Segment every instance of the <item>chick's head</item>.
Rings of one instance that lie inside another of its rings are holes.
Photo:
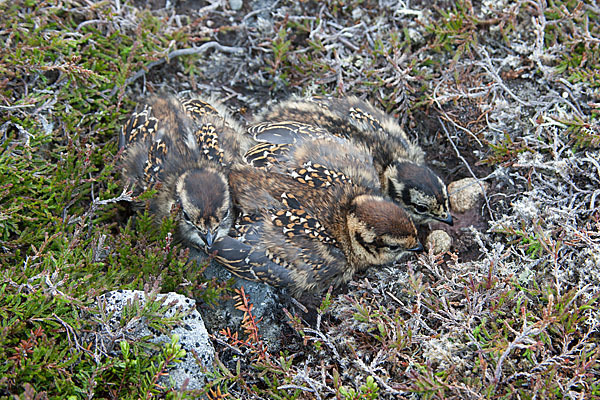
[[[407,252],[421,251],[423,247],[417,237],[417,231],[408,214],[399,206],[378,196],[366,195],[361,195],[353,199],[351,209],[347,216],[348,233],[350,241],[350,253],[360,269],[370,265],[380,265],[389,263],[398,259]]]
[[[382,181],[383,189],[394,202],[403,206],[410,214],[413,220],[418,223],[425,223],[433,220],[442,221],[452,226],[453,222],[449,209],[449,203],[446,185],[431,169],[426,166],[407,161],[395,161],[384,172]]]
[[[176,184],[176,193],[177,201],[181,209],[180,227],[184,237],[200,247],[210,249],[214,241],[228,234],[233,221],[231,200],[226,176],[221,172],[208,168],[187,171],[178,178]]]

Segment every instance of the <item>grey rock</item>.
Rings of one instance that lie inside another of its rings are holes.
[[[446,231],[442,230],[432,230],[427,237],[426,241],[425,246],[428,251],[431,250],[435,254],[440,254],[449,251],[452,245],[452,239],[450,235]]]
[[[204,273],[205,277],[209,279],[215,278],[220,281],[224,281],[235,278],[234,287],[239,288],[243,286],[246,294],[253,306],[252,313],[257,319],[261,319],[258,325],[259,331],[270,351],[275,352],[280,349],[283,325],[280,315],[281,306],[276,289],[266,284],[247,280],[235,276],[224,267],[212,260]],[[239,331],[243,317],[243,312],[235,308],[235,301],[230,300],[220,304],[209,314],[205,315],[206,324],[209,331],[215,333],[226,326]],[[190,248],[190,258],[203,262],[208,257],[203,253]]]
[[[202,371],[212,368],[215,351],[209,339],[202,317],[195,308],[195,300],[176,293],[168,293],[166,294],[158,294],[156,300],[165,305],[170,305],[164,316],[166,318],[171,317],[178,311],[185,314],[184,320],[185,324],[175,327],[168,336],[150,329],[144,319],[133,320],[127,327],[127,339],[133,339],[148,336],[154,336],[150,341],[154,343],[161,343],[170,342],[170,336],[177,334],[179,338],[179,343],[186,352],[186,356],[170,370],[163,384],[167,384],[171,381],[176,389],[184,388],[189,390],[202,389],[207,379]],[[144,291],[122,290],[109,292],[99,297],[99,301],[104,302],[107,314],[113,314],[109,327],[103,327],[103,331],[113,331],[117,329],[124,306],[132,304],[135,299],[143,305],[147,302]],[[195,354],[201,362],[200,366],[196,360]]]
[[[231,9],[235,11],[237,11],[241,9],[243,5],[243,1],[241,0],[229,0],[229,4]]]
[[[485,190],[487,190],[489,185],[485,182],[481,182],[481,186],[475,178],[464,178],[448,184],[448,190],[451,209],[456,212],[462,213],[476,206],[478,202],[483,196]]]

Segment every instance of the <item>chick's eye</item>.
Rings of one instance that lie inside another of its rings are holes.
[[[415,211],[421,214],[423,214],[427,212],[428,211],[428,207],[420,204],[414,204],[414,207]]]
[[[387,245],[388,249],[392,251],[396,251],[400,249],[400,246],[398,245]]]
[[[366,239],[361,235],[359,233],[355,233],[355,240],[362,245],[366,247],[366,246],[370,246],[374,244],[374,243],[373,239]]]

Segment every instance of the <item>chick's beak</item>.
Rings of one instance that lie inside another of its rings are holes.
[[[422,244],[419,242],[414,248],[408,249],[408,251],[415,252],[419,252],[423,251],[424,248]]]
[[[209,230],[203,238],[208,248],[212,247],[215,237],[216,239],[216,234]]]
[[[434,218],[439,221],[447,224],[451,226],[453,226],[453,220],[452,216],[448,211],[447,217],[445,218]]]

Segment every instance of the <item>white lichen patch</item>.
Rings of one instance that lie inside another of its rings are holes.
[[[512,208],[515,213],[521,218],[531,221],[540,217],[541,205],[539,201],[536,201],[532,198],[528,196],[525,196],[518,199],[512,203]]]
[[[423,354],[424,359],[436,366],[437,366],[438,370],[445,370],[451,367],[460,368],[464,365],[464,360],[458,354],[462,348],[461,342],[454,342],[449,336],[442,336],[442,337],[429,340],[423,342],[424,349]]]

